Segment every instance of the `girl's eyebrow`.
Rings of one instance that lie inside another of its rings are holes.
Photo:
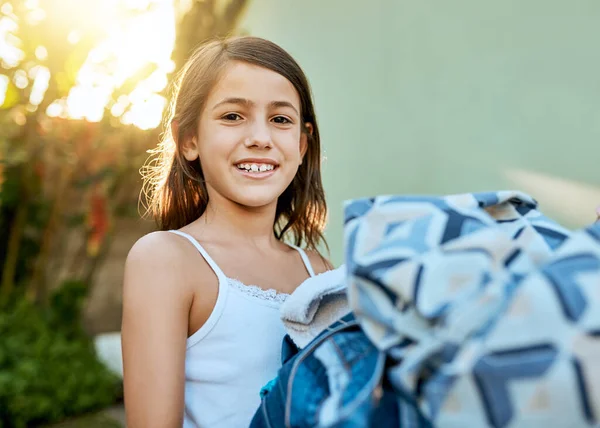
[[[273,102],[269,103],[269,107],[273,108],[284,107],[288,107],[294,110],[297,115],[299,115],[299,113],[295,106],[291,103],[287,101],[271,101]]]
[[[256,104],[252,101],[244,98],[233,97],[229,97],[231,98],[226,98],[221,101],[214,106],[213,109],[214,110],[221,106],[225,104],[235,104],[240,105],[246,107],[252,107]],[[268,104],[270,108],[284,107],[288,107],[292,109],[299,115],[299,113],[295,106],[291,103],[287,101],[273,101]]]

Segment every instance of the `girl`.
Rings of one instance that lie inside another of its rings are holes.
[[[319,133],[307,78],[291,56],[274,43],[250,36],[206,43],[193,54],[179,76],[168,122],[171,128],[158,150],[159,160],[149,178],[151,186],[150,207],[161,229],[140,239],[129,252],[125,268],[122,336],[126,414],[128,427],[247,427],[260,402],[259,389],[275,376],[280,364],[280,349],[284,331],[277,307],[306,278],[332,268],[316,249],[324,240],[322,233],[326,216],[326,205],[321,181]],[[284,243],[292,237],[296,245]]]

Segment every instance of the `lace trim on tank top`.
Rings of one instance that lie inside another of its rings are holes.
[[[246,285],[240,281],[236,279],[232,278],[226,278],[229,285],[243,293],[249,296],[261,299],[266,301],[278,303],[283,303],[290,294],[285,293],[272,289],[268,289],[266,290],[254,285]]]

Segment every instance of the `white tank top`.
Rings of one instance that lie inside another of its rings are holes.
[[[217,301],[210,316],[203,326],[188,338],[185,362],[185,399],[184,428],[224,427],[228,428],[247,427],[260,404],[260,388],[275,377],[281,365],[281,346],[285,331],[279,313],[279,307],[288,295],[271,290],[264,290],[256,286],[249,286],[226,276],[202,247],[193,237],[183,232],[171,230],[192,243],[217,275],[219,286]],[[300,248],[289,245],[299,252],[309,274],[314,277],[314,271],[304,251]]]

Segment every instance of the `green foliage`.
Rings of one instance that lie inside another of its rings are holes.
[[[20,98],[19,90],[16,87],[13,82],[9,82],[6,90],[5,97],[3,102],[0,106],[0,109],[8,109],[13,107],[19,102]]]
[[[47,428],[123,428],[122,424],[108,415],[100,413],[89,415],[68,420],[55,425],[44,427]]]
[[[40,240],[39,236],[48,218],[48,203],[40,197],[29,200],[27,215],[27,232],[21,239],[18,257],[13,280],[17,283],[24,281],[30,275],[34,261],[39,252]],[[9,167],[5,169],[3,185],[0,189],[0,230],[9,230],[15,218],[17,209],[22,197],[21,168],[17,166],[13,166],[8,162]],[[4,263],[8,250],[8,232],[0,240],[0,261]],[[0,262],[0,274],[5,266]]]
[[[0,311],[0,427],[23,427],[59,421],[67,417],[100,409],[114,403],[121,395],[120,380],[107,370],[97,359],[92,341],[82,330],[80,316],[86,292],[86,286],[79,282],[65,283],[59,292],[51,296],[49,309],[41,310],[21,297]]]

